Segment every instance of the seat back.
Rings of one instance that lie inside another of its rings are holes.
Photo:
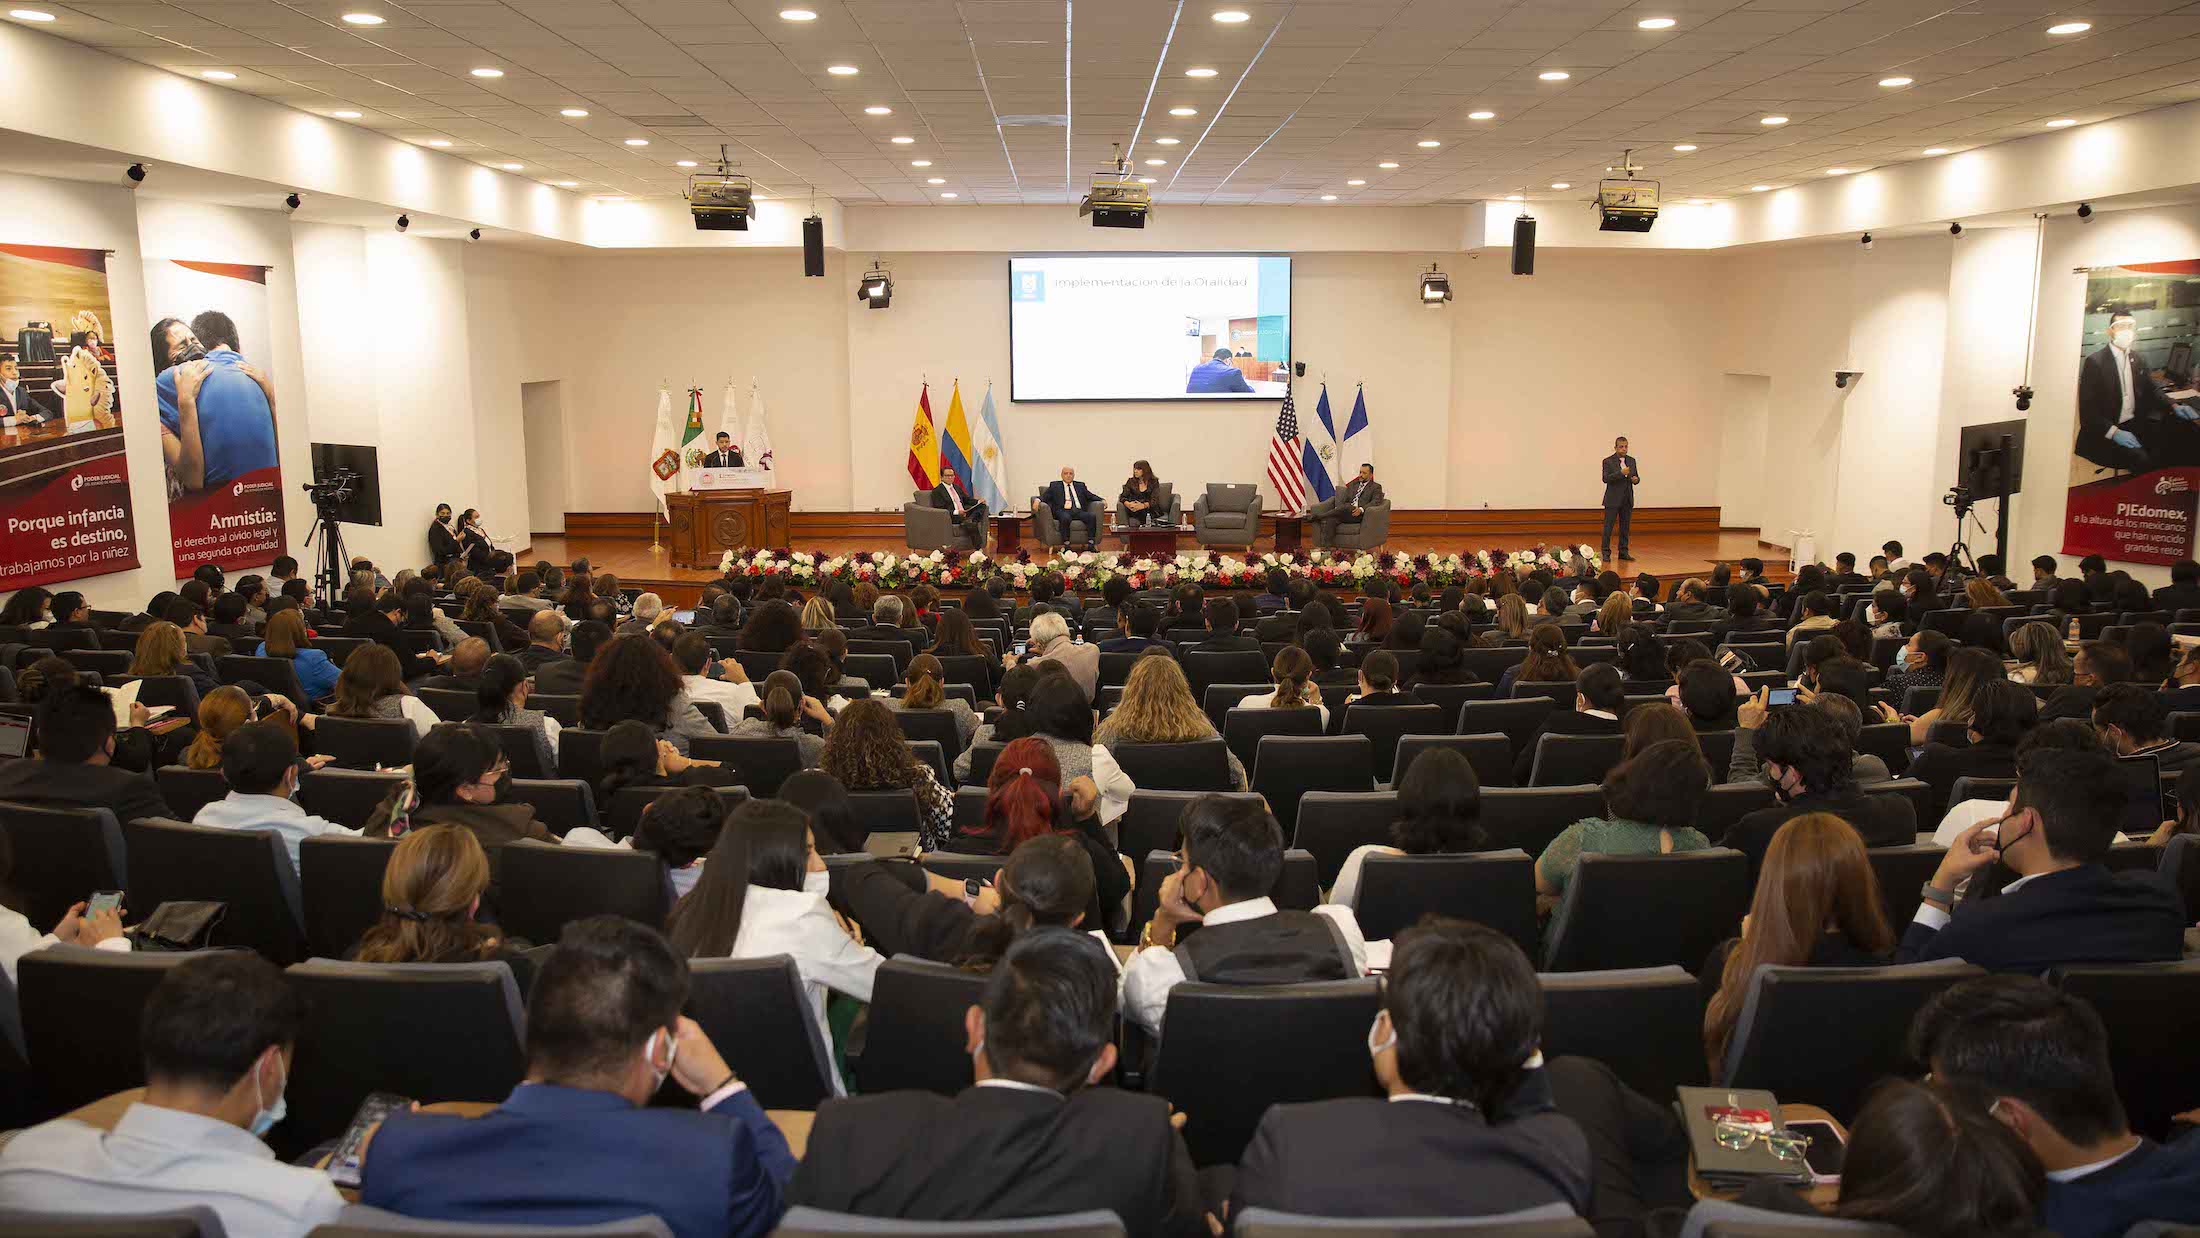
[[[1373,768],[1385,775],[1395,768],[1397,748],[1401,737],[1407,735],[1435,736],[1449,733],[1457,716],[1447,717],[1441,707],[1431,704],[1364,707],[1345,707],[1341,733],[1365,735],[1371,741]]]
[[[848,792],[853,819],[864,838],[875,833],[918,833],[920,826],[920,818],[914,793],[907,789],[884,789]],[[861,847],[862,838],[846,840],[851,847]]]
[[[1572,681],[1539,681],[1516,680],[1512,688],[1512,699],[1540,698],[1549,700],[1555,710],[1569,710],[1579,698],[1578,685]],[[1577,658],[1587,651],[1576,648],[1574,652]]]
[[[312,957],[340,958],[352,951],[366,931],[380,920],[383,908],[380,885],[396,840],[356,838],[340,835],[328,835],[302,840],[299,849],[298,868],[305,913],[305,936]]]
[[[615,839],[627,839],[633,836],[650,805],[663,796],[687,789],[683,787],[629,787],[617,790],[605,807],[603,818],[603,830]],[[727,813],[750,797],[746,788],[738,786],[713,787]]]
[[[1462,734],[1500,733],[1506,735],[1515,756],[1524,750],[1545,719],[1557,707],[1550,697],[1531,696],[1520,698],[1467,702],[1462,705],[1457,722],[1457,731]]]
[[[603,773],[601,750],[604,731],[561,726],[558,748],[558,766],[557,777],[580,781],[594,787],[601,781]]]
[[[170,1211],[133,1215],[107,1215],[87,1213],[56,1213],[0,1209],[0,1232],[44,1238],[226,1238],[226,1229],[211,1206],[200,1204]]]
[[[0,801],[0,832],[5,832],[14,859],[9,884],[24,901],[22,912],[41,933],[59,922],[68,909],[97,890],[124,889],[127,873],[125,844],[114,814],[108,809],[47,808]],[[140,917],[153,908],[129,908]]]
[[[1209,683],[1196,695],[1210,722],[1219,732],[1223,730],[1229,712],[1238,708],[1249,697],[1269,695],[1270,685],[1260,682],[1239,683]],[[1250,754],[1240,754],[1240,760],[1250,766]]]
[[[1121,686],[1126,683],[1129,672],[1143,654],[1139,652],[1114,652],[1102,651],[1099,656],[1097,685],[1102,686]]]
[[[145,1083],[140,1035],[141,1010],[147,998],[169,970],[193,958],[193,954],[119,952],[63,946],[26,953],[18,962],[17,988],[26,1053],[46,1113],[60,1113]]]
[[[1268,660],[1260,653],[1249,651],[1208,651],[1188,650],[1181,656],[1183,670],[1193,698],[1203,701],[1206,687],[1216,684],[1259,683],[1268,677]]]
[[[212,901],[226,903],[226,911],[209,936],[213,947],[254,949],[281,965],[307,956],[298,877],[281,836],[273,830],[244,830],[196,826],[155,818],[123,824],[124,843],[131,856],[126,904],[140,918],[169,901]]]
[[[601,825],[592,789],[587,783],[564,779],[531,779],[515,778],[510,785],[510,802],[527,804],[552,834],[561,838],[571,829],[582,826],[595,827]]]
[[[1169,990],[1165,1030],[1147,1087],[1188,1116],[1183,1134],[1197,1166],[1238,1162],[1257,1124],[1270,1105],[1377,1094],[1364,1039],[1380,1003],[1374,980],[1357,979],[1286,985],[1226,985],[1184,982]]]
[[[1861,728],[1856,745],[1856,752],[1880,757],[1892,776],[1899,777],[1907,768],[1911,732],[1908,724],[1898,722],[1867,725]]]
[[[176,819],[190,822],[206,804],[223,799],[230,790],[221,769],[199,770],[181,766],[164,766],[155,771],[155,780],[163,799],[174,811]]]
[[[367,770],[399,768],[410,764],[416,733],[412,723],[404,720],[356,719],[322,715],[312,731],[316,751],[334,757],[335,763],[346,768]]]
[[[1905,1231],[1896,1226],[1820,1215],[1799,1215],[1785,1211],[1757,1208],[1721,1198],[1700,1199],[1688,1212],[1680,1232],[1680,1238],[1905,1238]]]
[[[761,958],[715,958],[691,960],[688,1012],[728,1057],[728,1065],[749,1084],[764,1108],[812,1110],[836,1094],[833,1062],[793,958],[785,954]]]
[[[304,1149],[340,1136],[364,1097],[375,1090],[439,1100],[502,1101],[525,1075],[524,1020],[519,992],[509,966],[505,962],[374,964],[315,958],[288,969],[287,976],[306,1001],[306,1021],[299,1038],[286,1089],[288,1116],[269,1139],[278,1149]]]
[[[573,695],[534,693],[528,699],[528,705],[557,721],[561,727],[569,730],[579,725],[579,696]],[[561,733],[561,748],[564,739]]]
[[[471,718],[478,709],[477,693],[456,689],[421,687],[413,690],[442,722],[463,722]]]
[[[365,826],[375,810],[391,791],[405,782],[405,776],[399,773],[324,769],[307,771],[300,779],[300,802],[308,813],[356,829]]]
[[[139,685],[138,701],[150,707],[169,705],[179,717],[196,718],[200,698],[195,684],[187,675],[172,675],[139,677],[136,681]]]
[[[1945,849],[1936,843],[1927,842],[1887,847],[1867,848],[1866,855],[1876,877],[1882,903],[1890,926],[1908,925],[1920,904],[1922,887],[1932,879],[1945,855]]]
[[[509,933],[540,944],[557,941],[566,923],[600,914],[617,914],[661,931],[670,907],[670,883],[661,861],[651,852],[564,846],[524,840],[501,847],[498,868],[500,925]]]
[[[1270,735],[1260,741],[1252,774],[1253,789],[1265,796],[1287,839],[1295,828],[1300,798],[1309,790],[1369,791],[1373,782],[1373,743],[1364,735],[1312,737]]]
[[[802,1204],[789,1210],[772,1231],[774,1238],[824,1238],[829,1235],[868,1234],[926,1235],[935,1238],[966,1235],[970,1238],[1125,1238],[1124,1222],[1111,1210],[1088,1210],[1048,1217],[979,1221],[904,1221],[832,1212]]]
[[[1774,805],[1778,800],[1770,785],[1759,781],[1735,783],[1715,783],[1709,788],[1698,810],[1696,828],[1711,840],[1719,839],[1739,820],[1750,813]],[[1725,765],[1713,765],[1714,771],[1724,771]]]
[[[1555,1203],[1502,1214],[1430,1218],[1343,1218],[1308,1216],[1249,1206],[1233,1218],[1233,1232],[1243,1238],[1391,1238],[1400,1234],[1426,1238],[1590,1238],[1597,1232],[1565,1203]]]
[[[303,707],[311,698],[305,693],[292,660],[284,657],[267,657],[232,654],[215,658],[215,674],[222,684],[258,683],[265,690],[278,693]]]
[[[1916,1073],[1924,1064],[1907,1062],[1907,1032],[1917,1011],[1933,996],[1961,980],[1986,974],[1982,969],[1956,959],[1894,967],[1808,967],[1763,966],[1758,968],[1730,1040],[1721,1086],[1771,1090],[1782,1096],[1807,1097],[1845,1124],[1853,1121],[1870,1086],[1886,1075]]]
[[[1538,857],[1568,824],[1603,813],[1604,802],[1600,786],[1589,785],[1568,787],[1485,787],[1482,798],[1482,824],[1493,848],[1516,847]]]
[[[1117,822],[1118,851],[1137,860],[1152,851],[1175,852],[1180,844],[1180,822],[1186,807],[1208,793],[1149,789],[1140,785],[1130,796],[1124,815]],[[1258,801],[1257,793],[1228,793],[1226,799]]]
[[[1538,741],[1531,770],[1530,786],[1569,786],[1600,784],[1607,773],[1620,761],[1625,741],[1623,735],[1566,735],[1545,733]]]
[[[1466,758],[1482,786],[1509,786],[1512,782],[1511,753],[1510,744],[1502,734],[1463,735],[1453,734],[1403,734],[1397,737],[1397,747],[1390,773],[1390,781],[1393,788],[1402,782],[1415,759],[1423,752],[1439,748],[1456,751]]]
[[[1545,1056],[1577,1055],[1603,1062],[1628,1086],[1660,1106],[1672,1102],[1677,1086],[1700,1086],[1708,1080],[1701,1032],[1705,997],[1693,973],[1679,965],[1661,967],[1540,974],[1545,1010],[1542,1044]]]
[[[1488,852],[1420,855],[1371,854],[1363,861],[1355,915],[1368,940],[1387,940],[1419,922],[1424,915],[1436,914],[1480,923],[1510,936],[1531,959],[1537,947],[1540,928],[1535,911],[1533,858],[1518,849]]]
[[[793,738],[716,736],[691,738],[691,756],[697,759],[716,760],[738,771],[743,784],[758,798],[775,798],[785,779],[803,768],[799,741]]]
[[[1552,972],[1700,964],[1715,944],[1735,934],[1749,904],[1748,857],[1728,848],[1713,848],[1667,855],[1583,854],[1550,926],[1544,969]]]
[[[981,999],[986,977],[929,961],[903,957],[886,960],[875,973],[864,1053],[849,1062],[858,1085],[865,1094],[912,1087],[951,1096],[972,1085],[973,1071],[966,1040],[964,1013]]]
[[[1229,765],[1229,750],[1224,739],[1218,738],[1177,743],[1118,743],[1109,745],[1110,753],[1135,786],[1165,790],[1202,791],[1229,791],[1235,789]]]
[[[937,745],[942,754],[950,760],[961,752],[962,746],[960,731],[954,714],[943,708],[923,709],[903,709],[890,710],[905,739],[914,742],[931,741]]]
[[[968,777],[962,780],[964,785],[983,789],[988,783],[993,766],[1006,743],[988,740],[977,740],[966,750],[969,760]]]
[[[2133,1130],[2157,1139],[2170,1138],[2175,1114],[2191,1107],[2190,1101],[2200,1094],[2200,1063],[2191,1050],[2200,1033],[2200,959],[2171,962],[2112,965],[2063,965],[2049,974],[2054,985],[2091,1003],[2107,1028],[2111,1069]]]

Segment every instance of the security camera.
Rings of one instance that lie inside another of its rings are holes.
[[[467,235],[467,239],[469,243],[475,243],[481,240],[482,234],[480,228],[474,228],[469,231]]]
[[[2081,202],[2076,209],[2076,216],[2082,220],[2089,220],[2094,212],[2089,203]]]
[[[285,196],[284,203],[287,209],[291,211],[297,211],[302,205],[302,198],[296,191]]]
[[[410,220],[408,215],[400,214],[395,221],[396,230],[401,233],[405,232],[409,228]]]
[[[126,176],[132,187],[142,184],[147,175],[147,167],[142,163],[134,163],[126,169]]]
[[[2017,411],[2023,412],[2029,410],[2035,393],[2033,388],[2028,384],[2018,386],[2012,390]]]
[[[1874,242],[1872,235],[1868,231],[1862,234],[1860,241],[1861,246],[1867,250],[1872,250]]]
[[[1853,381],[1861,378],[1863,372],[1859,370],[1835,370],[1834,375],[1834,381],[1837,389],[1845,389]]]
[[[1963,227],[1960,222],[1952,222],[1949,227],[1949,232],[1951,236],[1960,236],[1963,232]]]

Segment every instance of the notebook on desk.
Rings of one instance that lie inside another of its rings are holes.
[[[1776,1098],[1769,1091],[1721,1088],[1679,1087],[1676,1104],[1688,1136],[1697,1173],[1706,1183],[1718,1188],[1737,1188],[1759,1179],[1806,1185],[1811,1179],[1806,1161],[1782,1159],[1771,1150],[1762,1136],[1786,1131]],[[1714,1135],[1721,1123],[1758,1132],[1745,1148],[1731,1149]]]

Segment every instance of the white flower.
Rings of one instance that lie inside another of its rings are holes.
[[[730,571],[734,564],[735,557],[730,549],[723,553],[719,565],[719,569],[722,573]]]

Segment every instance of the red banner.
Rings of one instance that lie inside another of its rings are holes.
[[[256,470],[221,487],[181,496],[171,501],[170,511],[175,563],[180,576],[186,567],[210,562],[226,569],[262,565],[286,553],[279,467]]]
[[[2063,554],[2098,554],[2111,561],[2165,565],[2191,558],[2196,525],[2196,490],[2200,488],[2200,385],[2192,360],[2197,338],[2191,308],[2200,292],[2200,261],[2174,260],[2089,270],[2080,332],[2078,377],[2068,471]]]
[[[2200,485],[2200,468],[2179,468],[2073,486],[2068,492],[2063,553],[2074,555],[2100,554],[2109,560],[2151,564],[2172,564],[2186,558],[2195,533],[2196,485]]]
[[[34,489],[10,489],[5,523],[6,549],[4,585],[9,589],[76,579],[135,568],[138,563],[128,476],[123,461],[121,431],[97,432],[92,438],[109,440],[113,451],[64,464]]]

